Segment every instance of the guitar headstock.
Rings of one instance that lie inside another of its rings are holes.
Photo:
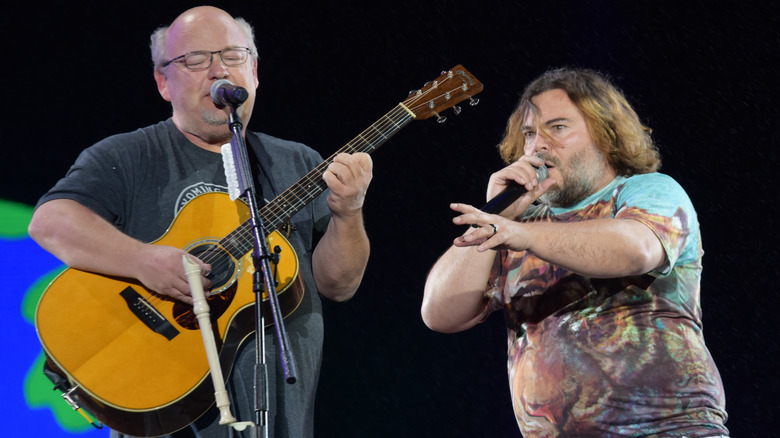
[[[450,108],[482,91],[483,87],[482,83],[478,80],[461,65],[457,66],[445,72],[433,81],[428,83],[418,91],[412,93],[401,103],[414,114],[415,119],[427,119],[446,109]]]

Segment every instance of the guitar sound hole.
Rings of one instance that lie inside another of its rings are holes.
[[[234,274],[236,268],[234,260],[227,252],[220,248],[213,245],[205,245],[194,248],[190,253],[207,263],[211,264],[211,272],[206,277],[212,282],[211,289],[215,291],[221,289],[230,281]]]

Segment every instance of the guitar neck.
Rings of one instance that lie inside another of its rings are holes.
[[[400,104],[393,109],[312,170],[300,180],[275,198],[261,209],[260,215],[266,227],[270,231],[276,230],[285,223],[296,213],[318,196],[327,188],[322,176],[327,168],[339,153],[354,153],[359,152],[372,153],[415,117]]]
[[[267,232],[276,231],[294,215],[324,191],[327,187],[321,176],[339,153],[370,152],[374,151],[413,119],[422,120],[437,115],[439,111],[449,108],[482,91],[483,85],[459,64],[452,69],[444,72],[437,78],[410,95],[390,111],[301,179],[262,208],[259,213]],[[238,259],[251,250],[253,245],[250,219],[220,241],[219,245]],[[476,105],[477,101],[471,100],[471,105]]]
[[[278,229],[294,215],[322,193],[327,187],[321,176],[338,154],[359,152],[372,153],[396,133],[414,119],[414,115],[402,103],[398,105],[350,141],[343,147],[313,169],[301,179],[260,209],[259,213],[267,232],[272,232]],[[251,220],[248,220],[227,236],[219,244],[235,257],[239,257],[251,250],[253,246],[251,235]]]

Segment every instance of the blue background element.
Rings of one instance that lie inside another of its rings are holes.
[[[64,267],[60,261],[42,249],[27,236],[10,238],[0,236],[0,265],[4,274],[4,289],[6,298],[0,318],[0,331],[3,335],[2,347],[4,351],[4,358],[0,363],[0,373],[4,376],[7,387],[5,393],[0,399],[0,410],[6,419],[0,429],[3,437],[29,436],[52,437],[68,437],[77,436],[87,438],[107,437],[109,433],[107,429],[97,431],[84,420],[81,430],[66,431],[59,425],[48,406],[31,407],[25,397],[24,384],[30,373],[42,376],[40,369],[32,367],[43,352],[31,320],[26,319],[22,311],[23,302],[28,291],[40,278],[60,270]],[[5,216],[0,203],[0,219]],[[42,398],[50,394],[36,394]],[[50,391],[59,397],[59,391]],[[54,402],[65,404],[61,399]]]

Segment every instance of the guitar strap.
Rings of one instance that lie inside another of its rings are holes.
[[[263,199],[258,201],[263,205],[267,204],[269,199],[274,199],[280,193],[279,189],[274,182],[268,167],[271,158],[265,150],[265,146],[256,135],[247,135],[246,143],[249,147],[247,149],[247,155],[249,158],[249,165],[256,191],[261,194]],[[266,194],[263,190],[264,186],[270,188],[271,193]]]
[[[274,199],[280,192],[273,179],[270,172],[268,163],[272,160],[258,136],[249,134],[246,139],[247,149],[247,154],[254,185],[256,189],[256,198],[262,198],[257,201],[260,205],[258,209],[268,203],[270,199]],[[281,227],[280,230],[288,239],[293,230],[292,223],[288,222]],[[265,194],[262,187],[269,187],[270,193]],[[258,192],[261,196],[257,196]]]
[[[258,199],[261,208],[267,203],[269,198],[266,198],[263,188],[266,182],[272,192],[270,200],[272,199],[279,193],[273,181],[270,177],[270,173],[267,168],[266,160],[261,158],[267,157],[263,146],[257,137],[252,135],[247,135],[246,142],[248,146],[247,153],[249,160],[250,169],[255,187],[257,197],[263,199]]]

